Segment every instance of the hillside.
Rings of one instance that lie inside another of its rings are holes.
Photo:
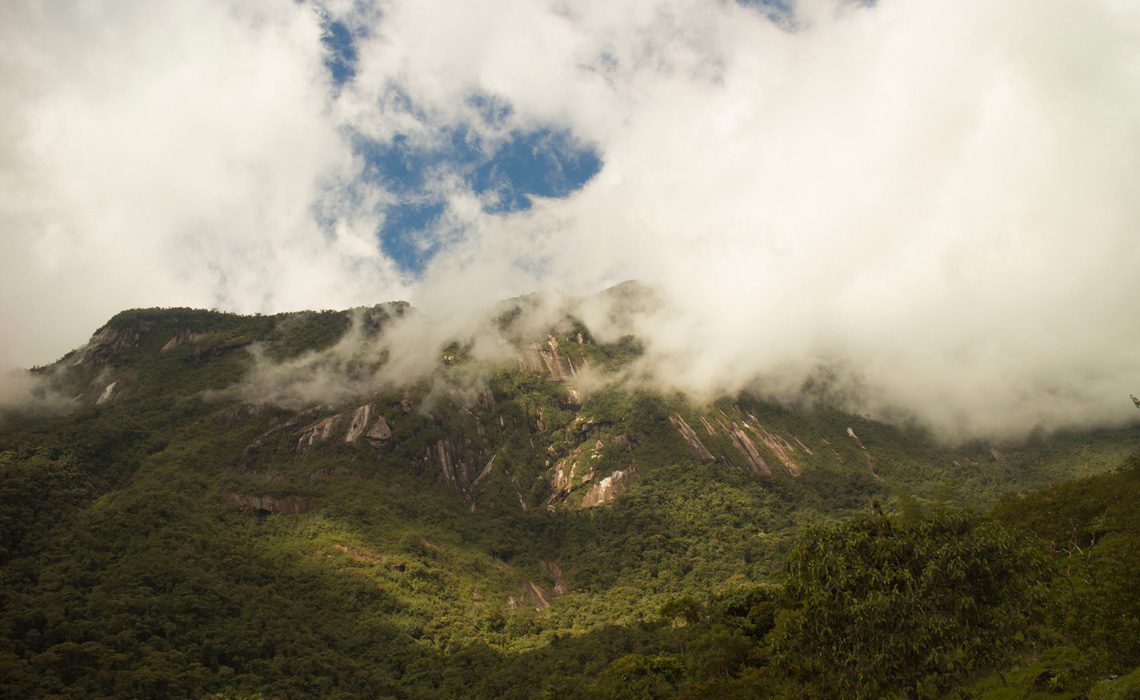
[[[994,694],[1010,690],[998,670],[1039,692],[1079,692],[1137,665],[1135,596],[1121,577],[1136,560],[1136,528],[1120,499],[1137,488],[1136,467],[1113,471],[1140,448],[1140,427],[1041,436],[1010,444],[941,445],[918,428],[893,426],[812,403],[789,407],[747,393],[703,403],[638,382],[639,339],[619,333],[594,334],[570,307],[539,313],[541,299],[507,301],[461,337],[416,336],[417,311],[401,302],[360,309],[248,317],[185,308],[123,311],[58,363],[34,370],[49,401],[0,416],[2,636],[0,665],[4,695],[16,697],[619,697],[833,695],[852,667],[835,662],[836,678],[795,659],[825,658],[827,641],[796,625],[812,614],[811,543],[857,541],[903,543],[893,561],[969,541],[956,557],[977,557],[1001,584],[977,593],[978,618],[945,613],[964,626],[957,637],[931,633],[929,644],[957,646],[955,661],[902,663],[860,692],[932,695],[956,685]],[[1066,588],[1051,578],[1076,552],[1091,562],[1088,577]],[[629,286],[611,291],[616,327],[624,309],[654,300]],[[983,654],[971,633],[981,626],[1002,631]],[[898,631],[887,627],[862,642],[870,655]],[[839,569],[871,566],[857,546]],[[844,599],[844,606],[878,585],[873,581]],[[985,588],[989,574],[966,578]],[[937,584],[960,591],[960,578]]]

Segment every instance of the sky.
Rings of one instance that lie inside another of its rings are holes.
[[[949,436],[995,435],[1130,421],[1128,393],[1140,390],[1140,273],[1140,5],[1130,0],[911,0],[744,3],[724,1],[358,0],[67,2],[8,0],[0,12],[0,368],[51,363],[125,307],[190,306],[249,312],[348,307],[404,298],[438,318],[459,318],[499,299],[542,289],[585,295],[630,278],[652,285],[665,301],[661,311],[638,321],[658,381],[696,394],[760,387],[773,395],[793,396],[826,369],[833,389],[869,414],[909,416]]]

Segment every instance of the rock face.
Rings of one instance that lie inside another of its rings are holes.
[[[852,428],[848,426],[847,431],[848,436],[853,439],[866,456],[868,468],[872,476],[876,479],[882,479],[877,473],[877,461],[873,454],[869,451],[862,441]]]
[[[564,595],[567,591],[563,573],[558,563],[554,560],[543,560],[543,566],[551,576],[555,583],[553,590],[554,595]]]
[[[195,343],[206,335],[189,331],[183,331],[172,336],[160,349],[160,353],[167,353],[179,346],[186,343]]]
[[[582,500],[581,507],[585,508],[598,506],[610,502],[627,491],[635,470],[631,469],[618,470],[605,477],[597,484],[588,491]]]
[[[345,412],[325,418],[310,425],[301,430],[294,450],[298,455],[303,454],[316,443],[326,441],[334,435],[346,433],[352,424],[353,412]]]
[[[117,382],[112,382],[105,387],[95,402],[96,405],[103,405],[108,403],[115,398]]]
[[[426,471],[436,471],[440,476],[440,480],[453,488],[467,501],[472,501],[474,485],[484,473],[489,471],[493,464],[493,460],[487,461],[486,456],[467,439],[460,441],[455,438],[443,438],[428,446],[425,450],[424,456],[418,460],[419,469]],[[476,465],[483,465],[486,461],[486,466],[480,468]]]
[[[353,412],[349,426],[345,436],[345,443],[354,443],[363,436],[368,425],[372,408],[371,404],[367,404],[358,408]]]
[[[739,425],[734,423],[730,426],[724,426],[730,439],[750,469],[754,474],[762,474],[770,476],[772,472],[755,444]]]
[[[382,443],[390,438],[392,434],[391,430],[383,416],[376,413],[372,404],[366,404],[355,409],[330,416],[310,424],[299,431],[294,450],[298,455],[303,454],[314,445],[342,435],[345,443],[355,444],[363,437],[373,444]]]
[[[545,346],[536,342],[531,344],[519,359],[520,370],[536,372],[545,372],[550,380],[561,382],[577,376],[579,369],[570,358],[560,354],[558,340],[553,336],[549,336]]]
[[[533,606],[536,611],[542,611],[550,607],[552,603],[546,591],[532,581],[526,581],[522,586],[522,593],[519,597],[513,596],[509,596],[507,601],[508,607],[515,609],[519,608],[528,603]]]
[[[134,328],[118,328],[108,324],[95,333],[85,347],[79,352],[79,356],[75,362],[75,365],[105,362],[113,356],[137,346],[142,333],[150,328],[152,324],[140,323]]]
[[[705,434],[711,438],[723,435],[732,447],[731,453],[721,450],[716,454],[706,446],[695,429],[678,414],[670,415],[670,420],[697,459],[720,462],[731,467],[743,466],[754,474],[769,476],[773,473],[768,459],[773,459],[780,464],[789,475],[798,476],[802,469],[793,455],[798,448],[778,434],[765,428],[754,415],[734,406],[731,413],[718,408],[711,421],[704,416],[700,416],[700,422]],[[812,454],[810,448],[797,438],[792,438],[806,454]]]
[[[313,508],[313,500],[307,497],[295,495],[291,495],[279,497],[244,494],[233,492],[225,492],[222,496],[223,503],[228,506],[243,511],[253,511],[295,515],[307,512]]]
[[[691,427],[681,416],[675,414],[669,417],[671,422],[680,432],[682,438],[688,445],[698,459],[711,461],[715,459],[713,455],[705,446]],[[706,420],[705,425],[711,435],[713,434]]]
[[[391,438],[392,432],[388,424],[383,415],[379,415],[373,426],[365,435],[368,440],[374,443],[383,442]]]

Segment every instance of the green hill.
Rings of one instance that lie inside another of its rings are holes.
[[[600,341],[572,311],[537,315],[538,299],[505,302],[468,336],[425,341],[410,359],[398,334],[418,317],[407,304],[253,317],[185,309],[135,310],[116,315],[86,345],[36,373],[43,393],[65,398],[69,409],[10,410],[0,416],[0,578],[0,688],[10,697],[577,697],[938,696],[953,689],[992,694],[1123,693],[1138,662],[1136,597],[1127,572],[1137,571],[1136,466],[1113,471],[1140,447],[1138,427],[1037,437],[1017,444],[944,446],[922,433],[819,407],[799,410],[744,393],[707,403],[654,390],[636,377],[642,345],[630,334]],[[627,304],[653,303],[640,289],[622,288]]]

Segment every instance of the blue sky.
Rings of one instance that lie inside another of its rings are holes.
[[[384,143],[356,134],[353,150],[365,159],[366,180],[395,194],[399,199],[385,210],[384,223],[376,233],[382,250],[405,272],[418,276],[441,248],[441,238],[429,233],[440,226],[448,204],[432,185],[431,179],[445,173],[461,178],[466,187],[483,201],[483,210],[490,214],[508,214],[530,208],[533,197],[562,198],[584,186],[602,167],[599,152],[581,143],[566,129],[555,126],[509,131],[506,138],[488,146],[478,132],[461,124],[447,129],[439,142],[424,147],[399,132]],[[355,35],[344,22],[327,19],[322,40],[328,52],[325,64],[337,88],[354,79],[357,57]],[[483,122],[501,124],[513,112],[510,106],[486,94],[467,98]]]

